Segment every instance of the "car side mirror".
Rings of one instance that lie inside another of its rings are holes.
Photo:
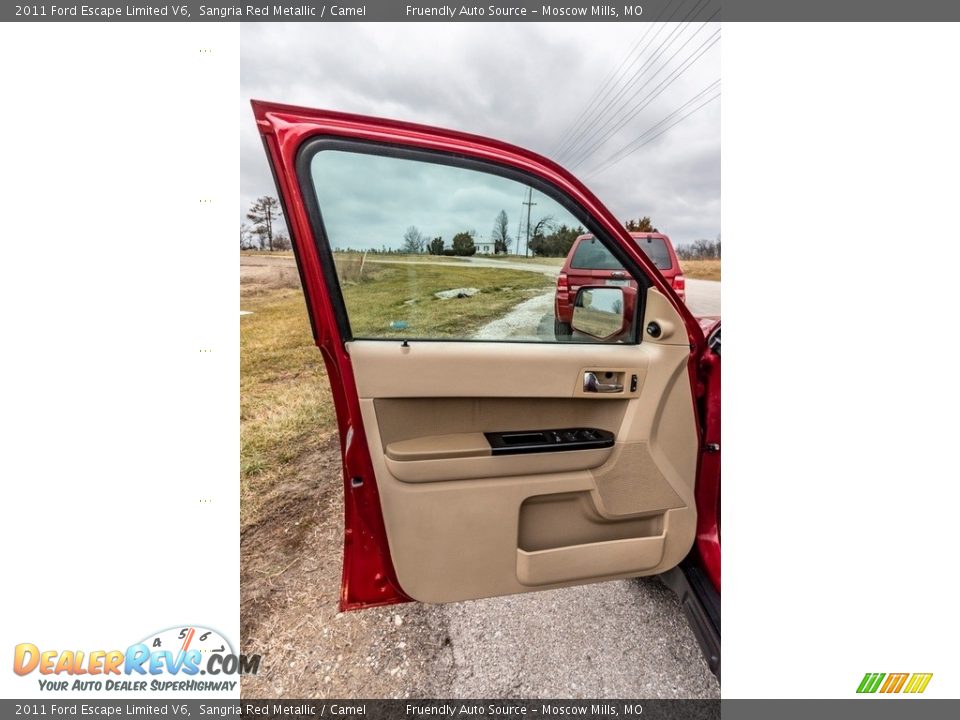
[[[637,291],[631,287],[585,286],[580,288],[575,299],[571,326],[574,331],[601,340],[613,340],[629,330]]]

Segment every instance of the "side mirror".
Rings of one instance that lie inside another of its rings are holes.
[[[575,299],[571,325],[573,330],[600,340],[617,340],[622,333],[629,332],[636,298],[636,290],[631,287],[585,286],[580,288]]]

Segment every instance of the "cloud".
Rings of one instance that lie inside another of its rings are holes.
[[[253,197],[276,193],[247,101],[253,98],[418,122],[461,130],[503,140],[557,159],[588,185],[615,214],[622,219],[647,215],[678,243],[716,236],[720,230],[720,101],[712,102],[613,167],[592,175],[605,161],[720,77],[719,42],[668,85],[672,72],[720,26],[598,23],[241,24],[241,219]],[[603,102],[592,103],[587,114],[590,124],[584,138],[597,140],[617,125],[624,124],[574,168],[569,163],[579,152],[558,153],[558,142],[597,91],[635,46],[641,51]],[[494,217],[488,210],[504,200],[488,198],[478,210],[478,233],[486,235]],[[661,93],[629,121],[624,122],[643,99],[658,88]],[[506,208],[514,225],[520,202],[514,199]],[[422,231],[441,234],[439,222],[425,222]],[[366,207],[367,217],[391,215]],[[397,209],[406,206],[399,194],[391,202]],[[368,195],[356,195],[355,211],[361,206]],[[616,96],[626,104],[603,105]]]

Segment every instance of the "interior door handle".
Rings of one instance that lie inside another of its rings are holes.
[[[594,372],[584,372],[583,389],[585,392],[608,393],[623,392],[623,387],[622,383],[612,382],[614,383],[604,383],[599,380]]]

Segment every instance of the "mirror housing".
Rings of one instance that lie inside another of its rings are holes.
[[[576,332],[597,339],[607,341],[619,341],[624,339],[625,334],[629,335],[632,328],[632,321],[635,314],[637,293],[635,288],[628,286],[595,285],[597,286],[582,286],[578,291],[575,299],[571,327]]]

